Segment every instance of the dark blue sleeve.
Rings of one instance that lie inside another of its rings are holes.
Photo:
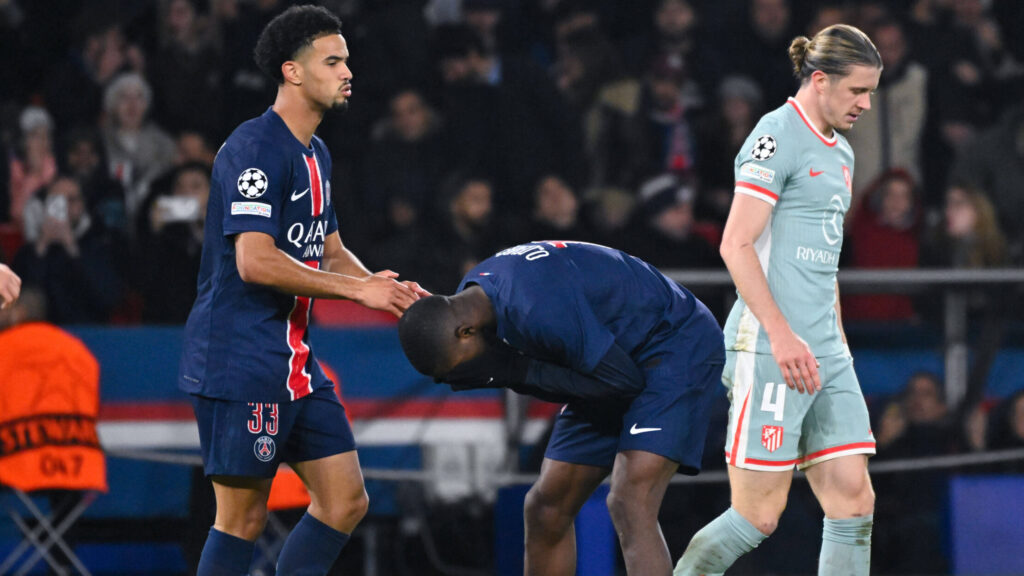
[[[645,383],[644,374],[628,354],[617,345],[613,343],[604,357],[600,360],[592,373],[587,374],[556,364],[535,359],[529,361],[522,388],[511,387],[517,391],[546,399],[543,394],[555,398],[593,400],[614,400],[635,397],[643,390]]]
[[[318,152],[319,156],[322,160],[322,178],[325,183],[326,187],[325,191],[328,223],[326,234],[329,235],[339,230],[339,226],[335,208],[335,199],[333,196],[333,187],[331,182],[333,161],[327,148],[317,136],[315,140],[318,144]]]
[[[249,146],[241,146],[232,150],[222,150],[215,162],[213,183],[221,199],[223,212],[223,232],[225,236],[253,231],[266,233],[277,239],[280,229],[280,218],[291,177],[288,163],[283,154],[268,144],[255,143]]]

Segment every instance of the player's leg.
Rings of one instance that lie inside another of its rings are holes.
[[[820,359],[823,377],[823,388],[805,420],[806,456],[800,468],[805,468],[809,482],[825,513],[822,547],[819,562],[819,574],[840,575],[868,575],[870,567],[871,534],[873,522],[874,494],[867,468],[867,456],[875,452],[875,442],[871,432],[867,409],[849,356],[841,355]]]
[[[833,576],[866,576],[870,570],[871,535],[873,522],[874,495],[867,469],[867,455],[857,454],[817,463],[806,471],[809,482],[825,513],[822,545],[819,562],[819,574]]]
[[[322,575],[329,571],[355,528],[365,515],[369,506],[356,451],[349,451],[313,461],[299,462],[292,465],[309,490],[311,503],[307,511],[290,533],[281,551],[278,561],[278,573],[294,575]]]
[[[675,569],[674,574],[678,576],[713,575],[723,574],[737,559],[755,548],[776,530],[778,520],[785,508],[792,479],[792,470],[773,472],[743,469],[729,465],[729,471],[732,505],[729,509],[695,534]]]
[[[722,379],[729,391],[731,403],[726,449],[731,492],[731,507],[694,536],[676,567],[676,575],[722,574],[740,557],[752,550],[775,531],[779,519],[786,505],[794,466],[800,454],[801,423],[812,401],[810,396],[789,391],[771,354],[756,354],[745,352],[728,352]]]
[[[678,468],[678,463],[656,454],[637,450],[630,450],[618,453],[612,473],[611,488],[607,500],[609,511],[619,537],[628,574],[668,575],[672,568],[671,558],[658,521],[658,514],[669,482]]]
[[[576,549],[574,520],[583,505],[608,474],[610,469],[604,467],[576,464],[545,458],[542,464],[540,476],[526,496],[524,506],[524,519],[526,540],[525,555],[525,576],[573,576],[576,572]]]
[[[216,503],[215,521],[207,536],[197,572],[201,576],[247,575],[251,562],[255,541],[263,531],[267,514],[266,505],[273,477],[279,461],[276,438],[286,435],[287,421],[283,422],[275,405],[233,401],[193,396],[192,401],[196,417],[206,475],[212,479]]]
[[[212,476],[216,505],[215,524],[210,530],[202,552],[197,572],[197,576],[240,576],[248,573],[252,558],[255,541],[263,531],[267,516],[267,505],[272,479],[234,476]]]
[[[366,514],[369,505],[353,437],[344,410],[331,388],[324,388],[295,403],[301,403],[301,410],[296,419],[287,446],[289,462],[309,491],[311,503],[307,511],[290,533],[279,555],[277,569],[279,574],[302,576],[324,575],[328,572],[348,540],[351,533]]]

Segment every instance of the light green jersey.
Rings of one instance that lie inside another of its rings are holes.
[[[838,133],[827,139],[813,126],[797,101],[791,97],[786,104],[764,116],[743,145],[735,161],[736,193],[755,197],[771,204],[773,208],[769,222],[754,245],[772,295],[794,332],[808,343],[815,356],[820,357],[842,354],[844,350],[835,311],[835,288],[845,215],[850,205],[854,155],[846,139]],[[771,354],[769,341],[759,322],[739,297],[725,325],[726,349]]]

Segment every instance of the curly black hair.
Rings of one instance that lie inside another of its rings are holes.
[[[279,84],[284,82],[281,66],[285,62],[293,59],[300,50],[312,44],[314,40],[324,36],[341,33],[342,22],[326,8],[313,5],[292,6],[269,22],[262,32],[254,50],[254,60],[261,70]]]

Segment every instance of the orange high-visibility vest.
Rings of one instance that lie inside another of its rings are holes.
[[[107,491],[105,457],[99,443],[96,426],[99,403],[99,365],[95,357],[81,341],[55,326],[43,323],[26,323],[0,332],[0,483],[26,491],[45,489],[96,490]]]

